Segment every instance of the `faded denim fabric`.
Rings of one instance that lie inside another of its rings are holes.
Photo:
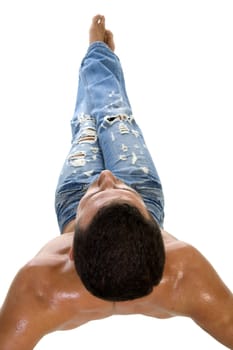
[[[71,122],[72,134],[72,147],[66,159],[58,181],[56,192],[55,206],[59,227],[61,232],[66,224],[76,217],[76,210],[80,200],[85,193],[88,187],[99,175],[102,170],[108,169],[117,177],[133,188],[141,195],[149,211],[161,227],[163,227],[164,213],[164,198],[160,179],[144,140],[142,133],[133,116],[130,104],[126,92],[123,72],[118,57],[102,42],[96,42],[91,44],[80,66],[77,98],[74,115]]]

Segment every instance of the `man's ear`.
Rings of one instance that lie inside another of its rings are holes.
[[[69,257],[72,262],[74,259],[73,251],[73,247],[72,247],[69,252]]]

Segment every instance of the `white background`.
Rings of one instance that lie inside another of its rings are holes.
[[[59,234],[54,209],[54,193],[61,166],[70,146],[70,122],[75,103],[79,64],[88,46],[88,30],[92,16],[98,13],[106,15],[106,26],[115,33],[116,49],[124,69],[127,89],[135,117],[142,129],[162,180],[166,201],[165,229],[177,237],[196,246],[210,261],[228,286],[233,290],[232,271],[232,243],[233,227],[232,214],[233,180],[232,158],[233,140],[232,135],[233,99],[233,20],[233,1],[220,0],[168,1],[87,0],[83,1],[18,0],[1,0],[0,7],[0,201],[1,206],[0,283],[0,301],[3,301],[11,281],[20,267],[27,261],[49,240]],[[47,336],[36,346],[36,350],[59,349],[170,349],[220,349],[224,348],[189,319],[179,318],[159,320],[136,316],[118,317],[92,322],[73,331],[59,332]]]

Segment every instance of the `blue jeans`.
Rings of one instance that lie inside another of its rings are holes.
[[[118,178],[133,188],[141,195],[149,211],[161,227],[163,226],[164,212],[164,200],[161,182],[150,154],[146,146],[142,133],[133,116],[130,104],[126,92],[123,72],[118,57],[102,42],[95,42],[90,45],[86,55],[81,64],[79,75],[79,80],[77,98],[74,115],[71,122],[72,134],[72,144],[71,149],[66,159],[58,181],[56,192],[55,205],[59,227],[61,232],[66,224],[75,218],[78,204],[88,187],[99,175],[102,170],[108,169]]]

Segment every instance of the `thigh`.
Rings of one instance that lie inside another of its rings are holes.
[[[73,118],[71,123],[72,127],[72,133],[73,137],[72,142],[72,146],[67,156],[58,180],[55,197],[55,207],[59,226],[61,231],[62,231],[65,225],[71,220],[75,218],[78,204],[80,200],[85,193],[88,187],[98,176],[103,169],[104,171],[104,163],[102,153],[100,148],[96,130],[95,119],[88,115],[78,115],[77,117]]]
[[[73,118],[71,123],[73,133],[72,146],[68,154],[66,159],[62,170],[60,176],[60,187],[64,182],[73,181],[79,183],[91,183],[94,177],[101,172],[104,168],[104,163],[101,149],[100,148],[99,142],[96,130],[96,126],[95,119],[88,115],[78,115],[76,119]]]
[[[99,131],[100,144],[103,155],[106,168],[112,171],[117,177],[133,178],[131,179],[139,177],[155,180],[160,182],[159,176],[149,151],[144,140],[142,132],[132,116],[122,115],[117,115],[113,117],[106,117]]]
[[[106,117],[99,131],[100,135],[100,143],[106,168],[112,171],[114,175],[136,190],[140,194],[146,205],[148,210],[161,227],[163,227],[164,215],[164,198],[163,191],[160,179],[149,151],[147,147],[140,129],[132,116],[123,115],[119,115],[114,117]]]

